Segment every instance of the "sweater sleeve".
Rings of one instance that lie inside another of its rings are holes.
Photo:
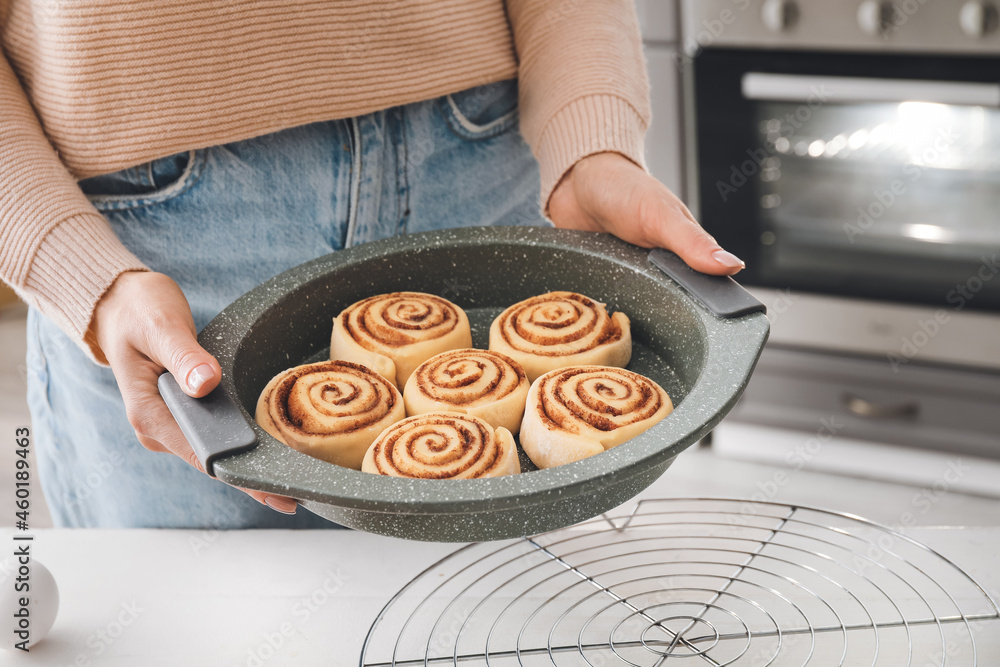
[[[97,302],[121,272],[147,269],[117,238],[104,218],[89,202],[50,144],[9,62],[0,53],[0,277],[14,288],[22,298],[55,322],[95,361],[106,364],[106,360],[88,331]]]
[[[552,191],[566,172],[583,157],[600,152],[618,152],[645,169],[643,142],[650,118],[649,89],[639,28],[633,0],[506,0],[519,62],[521,131],[540,164],[541,176],[541,202],[545,211]]]

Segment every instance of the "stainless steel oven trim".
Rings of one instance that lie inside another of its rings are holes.
[[[833,2],[823,0],[682,0],[681,28],[685,53],[692,54],[702,48],[720,47],[810,50],[814,51],[989,55],[1000,53],[1000,29],[994,25],[983,25],[980,34],[969,34],[970,16],[963,16],[964,1],[899,0],[892,2],[865,1]],[[877,4],[889,12],[883,28],[873,30],[871,12],[858,12],[862,4],[869,7]],[[795,8],[795,20],[775,24],[772,11],[776,5]]]
[[[794,346],[883,357],[894,368],[913,363],[947,364],[1000,371],[1000,315],[980,312],[969,312],[954,308],[936,308],[749,286],[748,290],[766,306],[771,325],[770,344]]]
[[[744,98],[750,100],[805,102],[818,98],[824,102],[897,102],[912,101],[961,105],[1000,107],[1000,84],[941,81],[783,74],[748,72],[742,76],[741,87]]]

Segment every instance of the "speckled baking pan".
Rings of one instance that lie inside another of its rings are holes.
[[[219,359],[224,374],[220,387],[207,399],[191,399],[169,388],[177,385],[167,376],[161,379],[161,392],[208,469],[228,484],[295,497],[306,509],[351,528],[411,539],[439,541],[480,541],[520,537],[562,527],[594,516],[625,502],[659,477],[681,451],[710,431],[734,405],[746,385],[769,331],[763,307],[730,279],[698,275],[665,250],[651,253],[610,236],[546,228],[499,227],[461,229],[392,238],[325,256],[284,273],[248,292],[218,315],[198,336],[202,345]],[[611,451],[561,467],[538,471],[522,456],[527,471],[515,476],[477,480],[409,480],[372,475],[326,463],[284,446],[256,425],[252,418],[259,392],[275,374],[293,365],[327,358],[332,319],[350,303],[375,294],[402,290],[421,291],[447,297],[469,313],[475,346],[486,347],[490,321],[511,303],[552,290],[571,290],[605,302],[611,311],[624,311],[632,321],[634,352],[629,368],[654,379],[666,389],[675,404],[674,412],[650,430]]]

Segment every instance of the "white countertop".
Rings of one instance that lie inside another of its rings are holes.
[[[56,623],[48,637],[26,654],[0,654],[2,664],[145,666],[208,665],[357,665],[366,633],[380,610],[396,591],[420,571],[455,549],[455,545],[410,542],[351,531],[235,531],[231,532],[143,530],[37,531],[34,555],[50,568],[59,584],[62,603]],[[920,528],[908,533],[954,560],[997,598],[1000,591],[1000,528]],[[980,650],[1000,656],[999,632]],[[0,539],[11,539],[8,531]]]
[[[267,657],[268,640],[277,647],[267,665],[357,665],[366,631],[391,595],[424,567],[455,549],[455,545],[410,542],[351,531],[282,531],[48,530],[35,533],[35,557],[51,570],[60,588],[60,611],[51,633],[27,654],[0,655],[12,664],[81,665],[248,665],[252,651]],[[131,624],[118,630],[120,620]]]

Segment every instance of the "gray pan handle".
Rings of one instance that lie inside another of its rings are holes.
[[[220,385],[204,398],[192,398],[183,392],[175,379],[168,371],[158,378],[158,388],[161,396],[208,474],[214,477],[213,465],[217,459],[250,450],[257,445],[256,435],[238,407]]]
[[[649,254],[649,261],[676,282],[698,301],[718,317],[734,318],[757,312],[766,312],[766,306],[753,296],[729,276],[714,276],[698,272],[691,268],[675,254],[662,248],[655,248]]]

